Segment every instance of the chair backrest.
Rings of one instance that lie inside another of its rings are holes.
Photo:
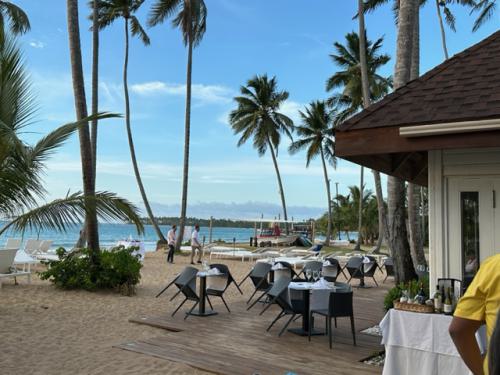
[[[391,257],[389,257],[384,260],[384,267],[386,271],[387,276],[394,276],[394,267],[393,258]]]
[[[454,294],[455,298],[460,298],[462,295],[462,281],[457,279],[451,278],[439,278],[437,281],[437,285],[439,286],[440,290],[443,294],[449,289],[447,288],[451,288],[451,290]]]
[[[287,278],[281,278],[278,280],[276,280],[271,288],[267,293],[271,300],[275,300],[275,303],[279,305],[282,309],[287,310],[292,310],[292,307],[289,302],[287,297],[288,295],[288,287],[290,283],[291,279]]]
[[[18,250],[17,248],[9,248],[7,249],[1,249],[0,252],[0,274],[7,274],[11,273],[10,269],[13,265],[16,254]]]
[[[259,286],[260,289],[267,289],[269,285],[267,281],[267,277],[272,267],[272,265],[268,263],[262,262],[257,262],[251,272],[249,276],[251,280],[255,287]]]
[[[278,261],[274,264],[279,264],[285,268],[289,272],[290,278],[292,278],[296,276],[296,274],[295,270],[294,270],[292,265],[288,262],[284,261]],[[276,269],[275,271],[275,277],[276,275]]]
[[[349,259],[347,263],[346,268],[351,276],[352,278],[361,277],[362,273],[363,257],[354,256]]]
[[[188,298],[197,299],[196,288],[196,276],[199,270],[193,267],[187,266],[176,279],[174,283],[181,292]]]
[[[8,238],[6,242],[5,249],[18,249],[21,247],[22,239],[12,238]]]
[[[340,265],[337,259],[331,258],[325,259],[327,260],[325,261],[329,263],[329,265],[323,265],[322,268],[322,272],[323,278],[327,281],[331,282],[335,282],[339,274],[340,266]]]
[[[233,278],[231,273],[227,265],[223,264],[211,264],[209,265],[210,269],[216,268],[223,274],[229,275],[228,276],[227,281],[227,285],[228,287],[231,282],[235,282],[234,278]]]
[[[210,264],[210,269],[214,269],[214,268],[218,269],[221,274],[217,275],[211,275],[207,276],[206,287],[207,289],[221,291],[225,291],[229,285],[233,280],[231,275],[227,266],[223,264]]]
[[[375,258],[373,257],[369,257],[367,258],[371,261],[368,263],[363,263],[363,271],[365,276],[373,277],[373,276],[376,271],[378,267],[378,264]]]
[[[348,292],[352,291],[352,287],[349,283],[343,282],[335,282],[335,291],[338,292]]]
[[[50,249],[52,245],[53,241],[51,240],[42,240],[39,246],[39,251],[42,253],[47,253]]]
[[[330,293],[329,299],[329,311],[331,316],[336,317],[340,317],[349,316],[353,315],[353,291],[337,291]]]
[[[302,270],[302,273],[304,273],[308,270],[313,271],[321,271],[323,266],[323,262],[317,261],[308,261],[304,266]]]
[[[42,241],[33,239],[28,239],[25,244],[25,245],[24,249],[26,253],[31,255],[35,254],[39,251],[40,245]]]

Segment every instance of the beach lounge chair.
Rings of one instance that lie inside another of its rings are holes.
[[[6,242],[5,249],[20,249],[22,241],[22,239],[12,238],[8,238]]]
[[[37,259],[46,260],[59,260],[58,256],[54,253],[49,253],[49,251],[54,241],[50,240],[42,240],[39,245],[37,252],[36,251],[35,256]]]
[[[42,242],[41,240],[29,239],[25,242],[24,251],[29,255],[35,257],[40,251],[40,246]]]
[[[13,265],[15,258],[18,249],[0,249],[0,289],[2,285],[2,279],[9,278],[13,277],[16,283],[17,283],[16,277],[23,276],[28,276],[28,283],[31,283],[31,272],[21,271],[17,270]]]
[[[207,296],[215,296],[221,298],[228,312],[231,312],[223,296],[224,293],[231,283],[233,282],[242,295],[243,294],[241,290],[230,273],[229,269],[226,265],[222,264],[211,264],[209,269],[218,269],[221,274],[219,275],[208,275],[206,279],[206,292]]]
[[[308,339],[311,340],[311,335],[313,316],[315,314],[325,316],[326,322],[326,328],[329,338],[329,346],[332,350],[332,332],[331,321],[334,317],[335,325],[335,329],[337,326],[337,318],[342,317],[350,317],[351,323],[351,328],[354,345],[356,346],[355,326],[354,322],[353,303],[353,291],[344,291],[342,292],[330,292],[328,309],[312,310],[310,311],[309,326],[309,332]]]

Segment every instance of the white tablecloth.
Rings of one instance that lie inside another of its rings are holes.
[[[322,279],[316,283],[308,282],[291,282],[289,285],[289,299],[302,299],[302,294],[304,289],[310,290],[310,309],[318,310],[321,309],[327,309],[329,302],[329,294],[337,290],[337,288],[333,286],[333,283],[328,283]]]
[[[380,324],[383,337],[382,342],[386,349],[386,354],[383,375],[440,375],[444,374],[463,375],[471,374],[463,361],[460,357],[447,330],[453,317],[439,314],[427,314],[402,311],[391,309],[385,316]],[[480,347],[484,348],[485,336],[482,329],[481,334],[477,335]]]
[[[138,247],[140,249],[131,253],[134,255],[140,255],[140,259],[141,263],[144,259],[145,255],[145,246],[143,242],[142,241],[130,240],[122,240],[117,242],[116,246],[123,246],[126,248],[134,247]]]

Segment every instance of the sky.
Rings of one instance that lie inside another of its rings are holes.
[[[200,45],[194,50],[190,169],[188,215],[207,217],[211,204],[219,217],[246,218],[258,209],[267,217],[279,215],[280,201],[276,178],[270,154],[260,157],[250,143],[237,148],[238,137],[234,135],[228,123],[228,113],[236,107],[233,98],[239,94],[239,87],[256,74],[266,74],[277,77],[279,88],[290,92],[290,97],[280,110],[300,124],[299,110],[312,101],[329,97],[324,82],[338,69],[330,59],[334,42],[344,42],[346,33],[357,30],[359,24],[351,18],[356,12],[357,0],[205,0],[208,10],[207,31]],[[187,53],[180,32],[167,23],[148,30],[152,45],[146,47],[137,39],[132,39],[130,47],[129,78],[133,133],[139,165],[148,196],[158,215],[178,215],[180,203],[184,136],[185,86]],[[30,143],[59,126],[75,119],[67,35],[66,0],[41,1],[37,0],[12,0],[27,12],[33,29],[19,39],[31,77],[38,106],[35,121],[23,137]],[[278,159],[290,217],[303,218],[320,215],[327,207],[325,184],[320,159],[314,160],[306,169],[304,152],[291,156],[287,152],[288,141],[284,139],[279,149]],[[123,118],[101,121],[98,139],[98,161],[97,190],[113,191],[140,206],[141,198],[134,178]],[[122,74],[124,54],[124,29],[122,19],[101,33],[100,66],[100,111],[124,113]],[[50,199],[63,196],[69,191],[82,190],[78,139],[74,135],[49,162],[44,182]],[[451,56],[478,42],[498,29],[500,11],[476,33],[471,32],[474,16],[467,9],[452,5],[456,17],[457,33],[446,28],[448,49]],[[421,11],[421,74],[444,60],[434,2],[430,1]],[[370,41],[384,36],[383,52],[395,57],[396,31],[390,6],[384,6],[365,18]],[[90,107],[91,38],[88,1],[80,1],[80,27],[88,103]],[[336,169],[329,168],[332,190],[338,185],[339,193],[345,194],[351,185],[359,184],[359,166],[339,159]],[[146,0],[137,17],[145,25],[152,0]],[[392,74],[395,62],[394,58],[379,72],[386,76]],[[366,187],[373,190],[373,176],[366,172]]]

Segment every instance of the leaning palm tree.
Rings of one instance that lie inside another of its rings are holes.
[[[177,13],[172,21],[173,27],[178,27],[182,33],[184,43],[188,48],[186,88],[185,129],[184,157],[180,223],[179,224],[179,235],[177,238],[176,249],[179,249],[182,242],[186,220],[189,166],[190,133],[191,111],[191,102],[192,68],[193,48],[197,46],[202,40],[206,30],[207,9],[204,0],[156,0],[155,4],[153,4],[148,22],[148,26],[155,26],[163,22],[175,13]]]
[[[491,18],[496,10],[496,0],[479,0],[474,4],[472,11],[475,12],[480,12],[474,23],[473,28],[474,33],[482,26]]]
[[[0,116],[0,217],[9,221],[0,230],[0,235],[10,228],[15,230],[34,229],[51,229],[63,231],[70,225],[80,224],[92,209],[103,220],[121,220],[134,223],[141,232],[143,227],[135,207],[125,200],[107,192],[101,192],[91,196],[80,193],[69,194],[65,197],[51,202],[45,202],[46,192],[42,178],[46,168],[45,162],[68,138],[94,117],[85,118],[80,121],[62,126],[46,135],[33,145],[26,144],[20,137],[28,125],[33,123],[36,108],[31,86],[23,64],[20,50],[14,41],[7,34],[0,46]],[[102,119],[112,116],[107,114],[95,115]]]
[[[248,81],[246,86],[241,86],[240,91],[242,95],[234,98],[238,107],[229,114],[229,121],[235,134],[242,134],[237,145],[241,146],[253,136],[253,145],[257,150],[259,156],[263,156],[268,150],[271,155],[277,177],[279,190],[283,209],[283,217],[286,222],[288,219],[284,192],[281,177],[278,166],[277,159],[278,147],[280,143],[282,133],[292,139],[293,121],[288,117],[279,111],[282,104],[288,99],[289,95],[288,91],[278,91],[276,78],[268,79],[267,75],[255,76]]]
[[[129,146],[133,168],[137,183],[147,214],[159,239],[159,244],[165,244],[166,240],[159,227],[153,213],[147,197],[138,166],[132,134],[130,115],[130,103],[128,87],[129,35],[136,36],[146,45],[150,45],[150,40],[135,14],[140,8],[145,0],[98,0],[98,10],[99,16],[98,25],[101,30],[109,26],[115,21],[121,18],[124,22],[125,50],[123,73],[123,79],[125,103],[125,121]]]
[[[30,30],[30,24],[29,19],[25,12],[21,8],[14,4],[8,1],[0,1],[0,32],[3,37],[5,30],[5,25],[7,22],[9,26],[9,30],[13,35],[23,34]]]
[[[305,112],[299,111],[302,120],[302,124],[295,127],[299,139],[295,140],[289,147],[289,151],[293,154],[301,150],[307,149],[306,158],[306,166],[308,167],[312,159],[318,156],[322,157],[321,158],[326,187],[328,207],[328,218],[325,245],[329,245],[332,229],[332,209],[330,187],[330,181],[328,177],[327,162],[335,168],[336,166],[334,132],[330,126],[334,121],[333,111],[328,110],[326,103],[323,101],[313,101],[305,110]]]

